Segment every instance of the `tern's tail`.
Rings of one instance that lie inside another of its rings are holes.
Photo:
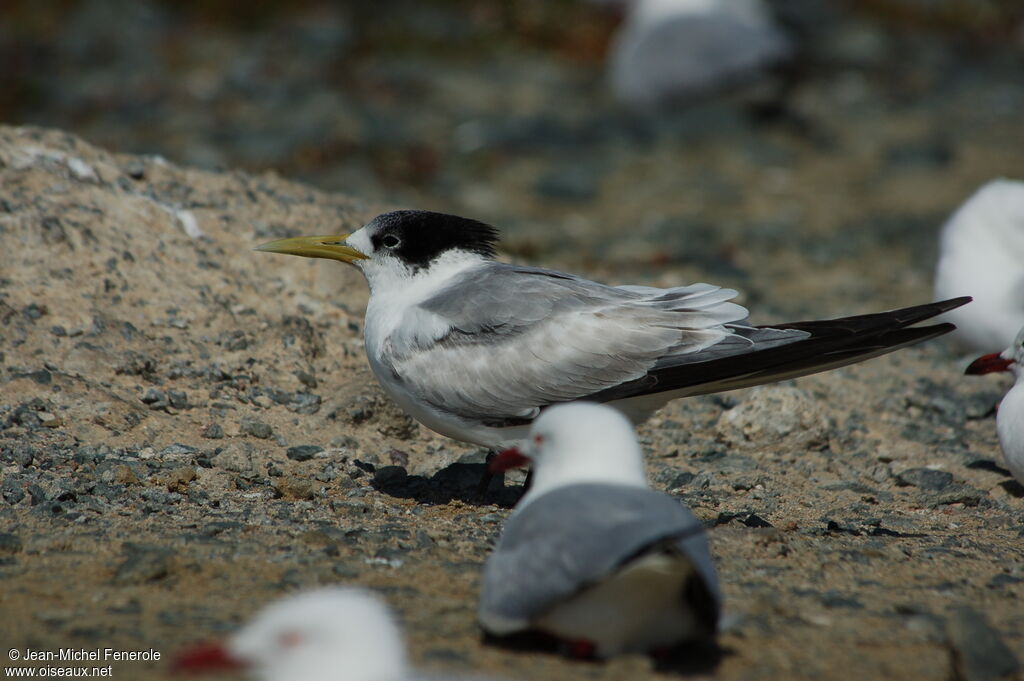
[[[910,326],[970,302],[971,297],[962,297],[885,312],[829,320],[797,322],[775,325],[769,328],[803,331],[809,334],[785,344],[758,349],[757,343],[738,352],[705,361],[655,368],[644,377],[599,392],[586,399],[605,402],[669,391],[682,391],[678,396],[705,394],[746,387],[793,378],[833,369],[865,360],[950,332],[957,327],[949,323],[918,327]]]

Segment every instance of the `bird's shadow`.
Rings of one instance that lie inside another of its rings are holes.
[[[1012,477],[1011,471],[1001,466],[993,460],[987,459],[978,459],[966,465],[969,469],[989,471],[1009,478],[998,484],[1009,494],[1017,498],[1024,498],[1024,486]]]
[[[713,641],[703,641],[685,643],[649,654],[653,667],[656,672],[677,674],[682,676],[699,675],[707,675],[713,673],[724,657],[733,653],[729,649],[723,648]],[[549,654],[568,658],[574,661],[591,664],[599,664],[603,662],[600,658],[575,656],[568,651],[567,644],[559,638],[540,631],[532,630],[499,637],[484,633],[481,643],[513,652],[523,652]]]
[[[1024,497],[1024,485],[1012,478],[1011,479],[1004,481],[1000,484],[1007,493],[1017,498],[1021,498]]]
[[[506,486],[502,475],[494,475],[484,494],[478,489],[487,469],[486,463],[474,463],[456,462],[442,469],[430,476],[410,475],[401,466],[385,466],[375,470],[371,485],[379,492],[397,498],[413,499],[421,503],[446,504],[456,499],[469,505],[480,506],[496,505],[508,508],[513,507],[523,493],[522,485]]]
[[[681,644],[652,656],[653,666],[656,671],[663,673],[671,673],[683,676],[712,674],[725,656],[733,654],[731,650],[720,646],[714,640]]]

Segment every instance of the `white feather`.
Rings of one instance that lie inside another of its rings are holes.
[[[977,352],[997,352],[1010,345],[1018,329],[1024,326],[1024,182],[1000,179],[987,183],[961,205],[943,227],[935,280],[935,295],[937,300],[966,295],[974,297],[973,303],[946,313],[941,319],[955,323],[958,328],[950,336],[967,348]]]
[[[408,676],[405,650],[400,631],[385,605],[370,592],[355,588],[327,587],[290,596],[269,605],[229,640],[228,649],[234,658],[246,662],[260,681],[400,681]]]
[[[1014,344],[1002,353],[1002,357],[1013,360],[1010,369],[1015,377],[1015,384],[1005,396],[998,407],[997,418],[997,432],[1007,466],[1016,480],[1024,486],[1024,327],[1014,339]]]

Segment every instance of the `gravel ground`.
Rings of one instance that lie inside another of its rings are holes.
[[[434,435],[406,418],[382,395],[366,368],[359,335],[364,292],[357,273],[325,262],[278,259],[251,251],[254,242],[323,227],[351,230],[377,209],[277,178],[184,169],[158,159],[112,155],[61,132],[6,128],[0,129],[0,184],[3,188],[2,255],[0,425],[3,606],[0,638],[16,647],[103,646],[156,649],[167,655],[191,641],[228,632],[266,600],[304,585],[354,581],[380,589],[402,614],[416,659],[428,666],[481,669],[514,678],[660,678],[642,657],[597,666],[482,647],[473,620],[480,568],[515,495],[514,484],[483,505],[471,496],[482,454]],[[641,429],[654,485],[683,499],[709,526],[733,623],[721,640],[724,653],[713,670],[716,678],[842,678],[855,668],[860,678],[952,678],[990,678],[1024,653],[1024,554],[1019,547],[1024,521],[1023,491],[1000,470],[991,412],[1004,385],[961,377],[962,363],[939,342],[860,365],[787,384],[674,403]],[[164,666],[124,663],[129,678],[165,678]],[[921,281],[912,297],[927,297]]]
[[[472,495],[483,453],[434,435],[405,417],[381,393],[367,368],[360,337],[366,290],[359,274],[338,265],[254,253],[251,246],[276,237],[351,230],[386,207],[409,205],[472,214],[505,228],[503,258],[583,273],[611,283],[675,284],[703,280],[737,287],[759,323],[865,312],[929,300],[937,228],[958,202],[991,176],[1020,174],[1021,48],[982,25],[966,38],[890,25],[822,3],[804,3],[818,31],[804,40],[813,65],[779,117],[764,120],[732,98],[705,101],[667,117],[631,118],[607,104],[591,40],[606,41],[610,23],[591,14],[555,39],[528,21],[511,44],[501,15],[435,10],[366,35],[359,13],[302,9],[248,29],[141,1],[115,15],[122,33],[138,39],[104,43],[113,3],[82,3],[72,21],[46,21],[45,3],[14,3],[23,20],[0,30],[0,54],[38,57],[0,100],[4,120],[62,127],[124,154],[114,154],[57,129],[0,126],[0,292],[0,640],[16,648],[156,648],[166,658],[189,643],[229,632],[269,599],[304,586],[349,581],[377,588],[399,610],[419,665],[526,679],[663,679],[685,673],[722,679],[1013,679],[1024,656],[1024,490],[1002,471],[992,411],[1008,382],[962,377],[963,359],[944,341],[796,382],[673,403],[640,429],[654,486],[682,498],[709,527],[730,615],[720,658],[660,672],[641,656],[593,665],[481,646],[473,619],[480,569],[517,492],[515,479],[481,505]],[[165,663],[115,663],[114,678],[173,679]],[[901,20],[938,3],[875,1]],[[413,33],[404,50],[368,49],[372,37]],[[488,51],[466,37],[483,26],[506,41]]]

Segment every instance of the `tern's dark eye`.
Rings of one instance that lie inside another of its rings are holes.
[[[400,239],[394,235],[388,234],[383,237],[381,241],[382,245],[387,248],[392,249],[396,248],[400,243]]]

